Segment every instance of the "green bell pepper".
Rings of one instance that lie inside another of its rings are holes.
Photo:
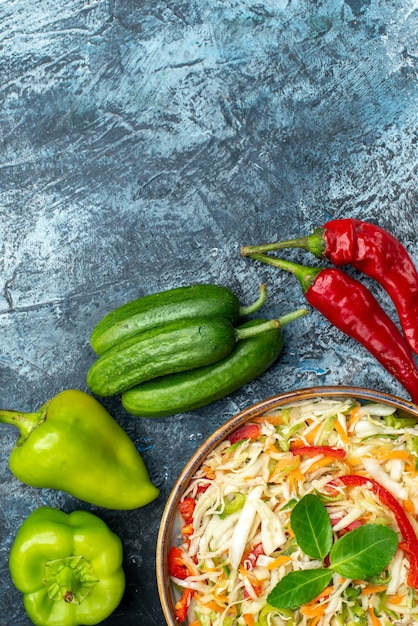
[[[77,511],[67,514],[57,509],[43,507],[33,511],[19,528],[10,552],[9,567],[12,580],[16,588],[23,593],[24,608],[35,626],[73,626],[98,624],[109,616],[119,605],[125,589],[125,576],[122,566],[123,549],[121,540],[99,517],[86,511]]]
[[[133,509],[146,505],[158,496],[159,491],[151,482],[143,460],[129,436],[100,403],[90,395],[78,390],[67,390],[58,394],[34,413],[0,410],[0,422],[12,424],[19,428],[21,435],[10,455],[9,466],[13,474],[24,483],[34,487],[60,490],[91,504],[110,509]]]

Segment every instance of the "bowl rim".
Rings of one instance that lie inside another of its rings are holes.
[[[170,590],[167,562],[168,551],[171,546],[171,535],[175,518],[174,514],[181,497],[191,478],[200,466],[205,457],[213,451],[216,446],[238,428],[255,416],[291,402],[307,400],[316,397],[333,397],[337,398],[350,397],[367,402],[377,402],[396,406],[396,409],[412,414],[418,419],[418,405],[410,401],[386,392],[359,387],[343,385],[339,386],[328,386],[306,387],[278,393],[247,407],[240,411],[218,427],[199,447],[188,460],[173,486],[164,508],[161,518],[156,547],[156,570],[157,586],[162,610],[168,626],[179,626],[174,617],[174,605]]]

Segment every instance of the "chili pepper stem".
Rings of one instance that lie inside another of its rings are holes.
[[[16,426],[19,430],[21,435],[17,443],[18,446],[25,440],[35,428],[45,420],[46,416],[46,409],[42,408],[39,412],[30,412],[26,413],[17,411],[7,410],[0,410],[0,423],[10,424]]]
[[[249,254],[250,258],[273,266],[290,272],[294,274],[298,280],[302,288],[303,294],[307,291],[323,268],[314,268],[298,264],[278,258],[269,256],[268,255],[256,253],[257,254]]]
[[[302,308],[275,319],[269,320],[256,326],[244,327],[236,328],[236,337],[237,341],[251,337],[275,328],[280,328],[289,323],[308,314],[308,310],[306,308]]]
[[[312,234],[305,236],[284,241],[275,242],[253,246],[242,246],[240,250],[242,256],[251,256],[254,254],[261,253],[290,248],[302,248],[312,253],[318,258],[322,258],[324,252],[325,244],[323,236],[324,231],[323,228],[316,228]]]
[[[240,316],[243,317],[247,316],[257,311],[262,307],[266,300],[267,295],[266,284],[261,284],[259,289],[260,293],[256,301],[249,305],[240,307],[239,312]]]

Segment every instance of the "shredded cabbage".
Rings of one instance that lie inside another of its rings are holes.
[[[370,489],[362,487],[329,489],[329,483],[346,474],[357,474],[374,479],[392,494],[404,508],[418,533],[418,526],[415,517],[418,512],[418,426],[396,414],[385,404],[361,404],[350,398],[338,399],[321,398],[292,403],[253,418],[259,427],[259,436],[232,444],[226,439],[208,457],[192,479],[183,496],[194,500],[193,523],[187,532],[182,532],[177,545],[194,568],[185,579],[171,577],[177,590],[192,589],[193,593],[188,612],[188,624],[204,626],[364,626],[415,626],[418,622],[418,591],[407,586],[409,562],[395,516]],[[335,573],[329,588],[315,600],[293,611],[268,606],[267,596],[281,578],[292,571],[322,567],[322,563],[306,556],[296,543],[289,521],[292,507],[308,492],[317,495],[326,507],[330,517],[335,539],[361,524],[376,523],[388,525],[399,535],[399,548],[384,572],[368,581],[347,580]],[[238,493],[240,508],[227,507]],[[329,449],[344,451],[344,455],[326,454]],[[180,527],[186,525],[179,512]]]

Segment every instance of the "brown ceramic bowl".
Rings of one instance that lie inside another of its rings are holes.
[[[205,441],[188,462],[176,482],[168,499],[163,513],[157,542],[156,557],[156,571],[158,588],[163,612],[168,626],[178,626],[175,616],[174,609],[176,598],[174,590],[170,582],[167,567],[167,555],[171,546],[175,545],[179,530],[177,519],[177,506],[192,477],[206,458],[220,442],[227,438],[234,431],[253,418],[276,408],[292,402],[315,399],[319,397],[338,398],[350,397],[362,403],[377,402],[392,406],[400,415],[418,417],[418,406],[411,402],[383,392],[346,386],[319,387],[307,388],[286,392],[273,396],[247,408],[233,417],[219,428]],[[183,626],[188,626],[186,621]]]

